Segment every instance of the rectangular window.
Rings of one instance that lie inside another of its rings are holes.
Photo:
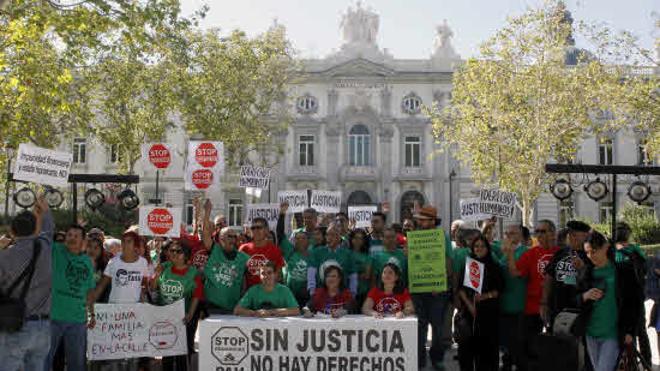
[[[243,204],[242,200],[238,199],[230,199],[228,207],[229,211],[229,218],[228,222],[229,226],[242,226],[242,214]]]
[[[646,146],[648,142],[646,139],[643,139],[639,141],[638,146],[638,165],[643,166],[647,166],[652,164],[652,162],[648,153],[646,149]]]
[[[421,166],[421,137],[405,137],[404,151],[405,153],[405,167],[417,167]]]
[[[314,166],[314,136],[304,136],[299,136],[299,166]]]
[[[121,160],[121,154],[120,149],[118,144],[114,144],[110,146],[110,163],[113,164],[118,164]]]
[[[86,138],[75,138],[73,142],[73,163],[82,164],[86,162]]]
[[[370,166],[370,139],[369,135],[351,135],[349,138],[349,146],[350,166]]]
[[[599,144],[599,165],[612,165],[613,161],[613,143],[612,139],[602,139]]]
[[[600,218],[599,222],[602,223],[607,223],[611,222],[612,213],[613,209],[613,203],[611,202],[601,202],[599,205],[599,211]]]
[[[192,200],[188,200],[186,204],[185,212],[186,222],[187,225],[192,225],[194,221],[194,208],[192,204]]]

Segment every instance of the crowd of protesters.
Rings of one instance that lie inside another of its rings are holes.
[[[461,370],[540,370],[538,356],[531,350],[535,337],[544,332],[552,335],[557,318],[567,311],[579,314],[569,331],[584,344],[588,355],[585,370],[614,371],[619,353],[626,345],[638,343],[642,358],[650,365],[651,353],[644,323],[644,299],[660,300],[660,262],[630,242],[630,228],[624,222],[617,225],[616,241],[611,241],[582,221],[568,221],[566,228],[558,231],[552,221],[540,220],[532,231],[521,225],[506,225],[501,241],[495,238],[495,219],[484,220],[477,225],[454,220],[444,242],[448,286],[444,292],[410,293],[408,289],[407,235],[410,231],[435,229],[441,224],[435,206],[417,207],[412,218],[388,225],[385,212],[373,213],[370,228],[357,228],[345,213],[319,216],[313,208],[302,212],[302,226],[286,234],[287,204],[282,204],[276,229],[271,231],[267,220],[255,217],[244,231],[229,227],[221,215],[211,221],[212,202],[194,201],[195,221],[190,234],[182,227],[181,238],[145,238],[136,226],[128,228],[118,239],[105,235],[101,229],[73,225],[58,233],[44,198],[40,196],[33,211],[17,213],[9,227],[11,235],[0,238],[0,293],[3,298],[20,298],[26,286],[24,322],[19,331],[8,330],[0,323],[0,370],[57,370],[112,369],[149,369],[150,359],[92,362],[86,359],[86,330],[95,326],[94,303],[150,303],[164,306],[184,299],[189,355],[163,358],[163,370],[187,370],[194,350],[193,341],[198,322],[209,315],[231,315],[260,317],[369,315],[378,318],[416,316],[418,321],[418,361],[420,370],[430,361],[435,369],[445,369],[445,352],[455,342],[458,347],[457,360]],[[467,257],[483,264],[483,283],[480,294],[463,285]],[[660,319],[654,308],[650,325],[660,334]],[[429,326],[432,340],[427,346]]]

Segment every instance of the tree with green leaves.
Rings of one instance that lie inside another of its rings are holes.
[[[282,26],[274,25],[266,33],[250,39],[243,32],[234,31],[224,38],[217,29],[191,34],[188,43],[189,53],[184,57],[190,62],[178,64],[188,68],[180,74],[181,116],[188,132],[192,134],[199,134],[208,139],[223,141],[233,160],[237,158],[246,158],[248,153],[266,145],[273,145],[275,136],[285,129],[289,119],[286,99],[286,84],[291,81],[294,66],[291,48]]]
[[[625,78],[630,76],[629,64],[617,64],[608,52],[626,50],[623,40],[596,28],[574,27],[572,18],[561,1],[552,1],[539,8],[529,10],[521,16],[509,19],[507,25],[481,46],[479,57],[470,59],[454,73],[451,104],[444,110],[429,110],[437,140],[456,149],[454,155],[471,170],[474,181],[478,184],[516,192],[523,217],[523,223],[528,225],[533,218],[533,203],[546,188],[548,180],[544,167],[547,162],[572,160],[585,136],[615,131],[631,125],[629,118],[642,113],[630,104],[632,98],[647,99],[648,92],[637,79]],[[576,48],[573,36],[577,29],[584,30],[595,47],[589,50]],[[654,77],[652,83],[657,88],[657,81]]]

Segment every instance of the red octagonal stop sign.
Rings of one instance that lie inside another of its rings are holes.
[[[200,144],[197,148],[195,152],[195,158],[198,163],[203,167],[207,168],[215,166],[218,161],[218,151],[216,147],[211,142],[205,142]]]
[[[472,261],[469,267],[469,276],[471,285],[476,289],[480,287],[479,286],[481,279],[481,275],[480,268],[478,263],[474,261]]]
[[[168,148],[161,144],[155,144],[150,147],[149,152],[149,160],[156,168],[161,169],[165,169],[170,165],[171,161],[171,157],[170,152]]]
[[[147,224],[148,228],[152,231],[154,235],[164,235],[174,227],[174,219],[170,212],[166,209],[160,208],[156,208],[149,213],[147,217]]]
[[[192,182],[194,186],[198,189],[206,189],[212,184],[213,180],[213,172],[208,169],[201,169],[193,171],[192,176]]]

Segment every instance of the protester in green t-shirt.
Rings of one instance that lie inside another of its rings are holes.
[[[308,271],[308,289],[311,297],[317,285],[322,285],[322,274],[327,266],[331,264],[339,265],[347,277],[345,284],[348,286],[352,294],[355,295],[358,285],[357,274],[354,268],[353,254],[350,250],[342,245],[339,227],[335,223],[331,223],[326,232],[326,246],[315,247],[311,252],[312,258],[312,265]]]
[[[388,227],[383,230],[383,250],[375,253],[372,257],[372,266],[374,274],[372,276],[372,287],[377,285],[381,275],[383,267],[388,263],[394,263],[399,267],[402,273],[401,278],[405,286],[407,279],[407,258],[402,250],[397,244],[397,235],[395,229]]]
[[[268,261],[260,267],[260,276],[261,282],[251,287],[240,300],[234,310],[234,315],[257,317],[282,317],[299,315],[300,313],[296,299],[290,289],[286,286],[276,282],[276,266],[272,261]]]
[[[637,288],[633,272],[629,263],[615,263],[611,243],[601,234],[592,230],[584,245],[584,249],[592,265],[587,265],[585,273],[579,276],[578,287],[580,302],[587,322],[586,327],[586,340],[589,355],[595,371],[615,370],[620,344],[632,344],[638,317],[643,315],[643,303],[636,296],[635,292]]]
[[[229,227],[225,227],[220,230],[218,238],[220,245],[214,244],[211,235],[213,227],[210,221],[211,203],[207,200],[204,209],[204,219],[202,233],[203,244],[211,249],[208,260],[202,272],[204,279],[204,292],[207,302],[207,308],[210,314],[231,314],[242,294],[249,256],[237,250],[237,233]]]
[[[358,275],[358,283],[357,294],[355,297],[355,304],[356,311],[360,311],[363,303],[371,287],[372,265],[372,261],[369,255],[369,237],[364,229],[354,229],[349,234],[348,241],[349,247],[353,255],[354,270]]]
[[[164,357],[162,361],[163,370],[186,370],[189,362],[189,357],[194,353],[194,336],[197,326],[198,317],[196,312],[199,302],[203,297],[202,283],[196,268],[190,265],[191,249],[178,241],[169,240],[162,246],[170,251],[171,260],[158,266],[156,270],[156,275],[152,281],[152,289],[158,293],[158,304],[163,305],[168,305],[183,299],[185,303],[186,316],[182,319],[186,326],[188,354],[186,355]]]
[[[283,268],[284,280],[285,284],[293,292],[300,307],[304,306],[309,299],[309,294],[307,290],[307,273],[308,269],[311,265],[311,256],[309,250],[309,241],[305,232],[299,231],[295,236],[295,250],[286,260],[287,265]]]
[[[55,242],[52,246],[52,303],[50,316],[51,320],[51,345],[46,364],[48,370],[52,364],[55,353],[62,340],[64,344],[65,354],[69,370],[84,370],[86,361],[85,350],[86,346],[88,319],[90,328],[94,326],[94,312],[90,294],[95,287],[94,271],[90,257],[83,253],[83,245],[85,232],[82,226],[72,225],[67,230],[64,244]]]

